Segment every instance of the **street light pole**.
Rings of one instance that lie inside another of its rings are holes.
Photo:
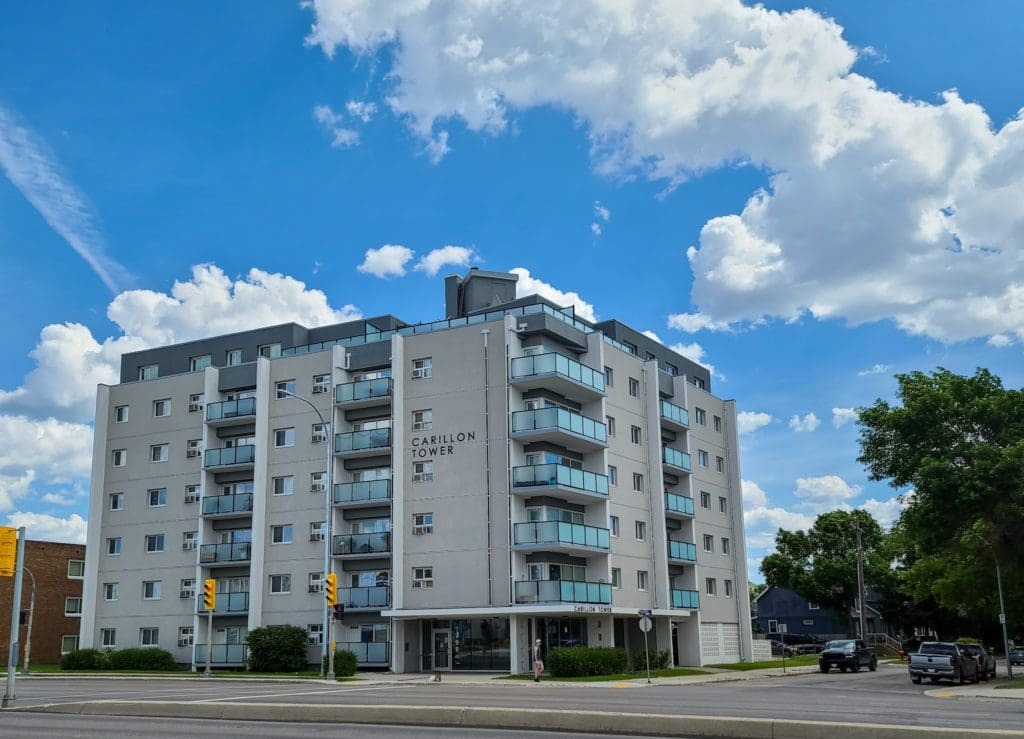
[[[1000,613],[999,618],[1002,630],[1004,642],[1004,650],[1006,657],[1008,678],[1012,680],[1013,676],[1012,665],[1010,659],[1010,651],[1004,599],[1000,565],[998,556],[995,551],[990,542],[974,530],[967,532],[972,534],[985,544],[991,550],[995,564]]]
[[[859,522],[855,521],[854,526],[856,532],[857,542],[857,568],[858,588],[860,635],[861,639],[867,642],[866,619],[865,608],[866,610],[866,590],[864,580],[862,533]]]
[[[332,531],[333,463],[333,438],[331,432],[331,424],[325,420],[319,409],[310,400],[283,389],[277,389],[277,394],[291,397],[305,403],[312,409],[319,419],[325,431],[326,465],[326,478],[324,540],[324,565],[323,577],[326,582],[326,576],[332,569],[331,547]],[[326,674],[321,666],[321,672],[327,680],[335,679],[334,668],[334,652],[330,644],[332,620],[330,610],[324,598],[323,607],[322,636],[322,665],[323,657],[327,658]]]
[[[29,663],[31,644],[31,639],[34,610],[34,603],[36,592],[36,585],[33,574],[29,568],[25,567],[24,572],[28,574],[31,582],[30,599],[30,603],[27,626],[26,641],[22,674],[29,675]]]

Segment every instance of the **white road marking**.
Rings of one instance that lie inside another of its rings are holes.
[[[259,698],[263,699],[290,696],[303,695],[314,695],[332,693],[341,695],[353,692],[359,692],[381,690],[397,687],[398,686],[375,686],[345,689],[339,690],[335,688],[330,688],[313,691],[296,691],[280,693],[265,693],[253,695],[231,696],[224,696],[194,701],[188,701],[195,703],[214,703],[227,701],[246,700]]]

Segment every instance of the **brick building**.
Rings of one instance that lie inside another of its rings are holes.
[[[85,552],[85,545],[27,540],[25,546],[25,564],[34,577],[36,586],[30,659],[32,664],[47,664],[60,662],[61,654],[78,648],[81,615]],[[15,577],[0,578],[0,657],[7,665],[11,606]],[[23,664],[27,627],[27,613],[29,608],[32,588],[32,579],[27,572],[23,580],[21,609],[26,617],[26,623],[20,627],[19,639],[20,649],[19,664]]]

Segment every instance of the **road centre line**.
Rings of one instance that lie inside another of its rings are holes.
[[[188,701],[194,703],[213,703],[229,701],[246,700],[261,698],[271,698],[304,695],[313,695],[333,693],[334,694],[342,695],[354,692],[359,692],[390,689],[397,686],[369,686],[371,687],[354,688],[339,690],[335,688],[329,688],[313,691],[298,691],[279,693],[265,693],[253,695],[233,696],[224,696],[194,701]]]

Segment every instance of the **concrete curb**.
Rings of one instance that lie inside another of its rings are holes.
[[[832,739],[962,739],[966,737],[1024,737],[1024,731],[845,723],[753,718],[733,718],[611,712],[483,707],[379,705],[330,705],[157,702],[153,701],[98,701],[47,705],[13,709],[17,711],[80,715],[114,715],[118,716],[318,723],[423,726],[628,734],[642,736],[695,737],[726,737],[731,739],[818,739],[824,735]]]

